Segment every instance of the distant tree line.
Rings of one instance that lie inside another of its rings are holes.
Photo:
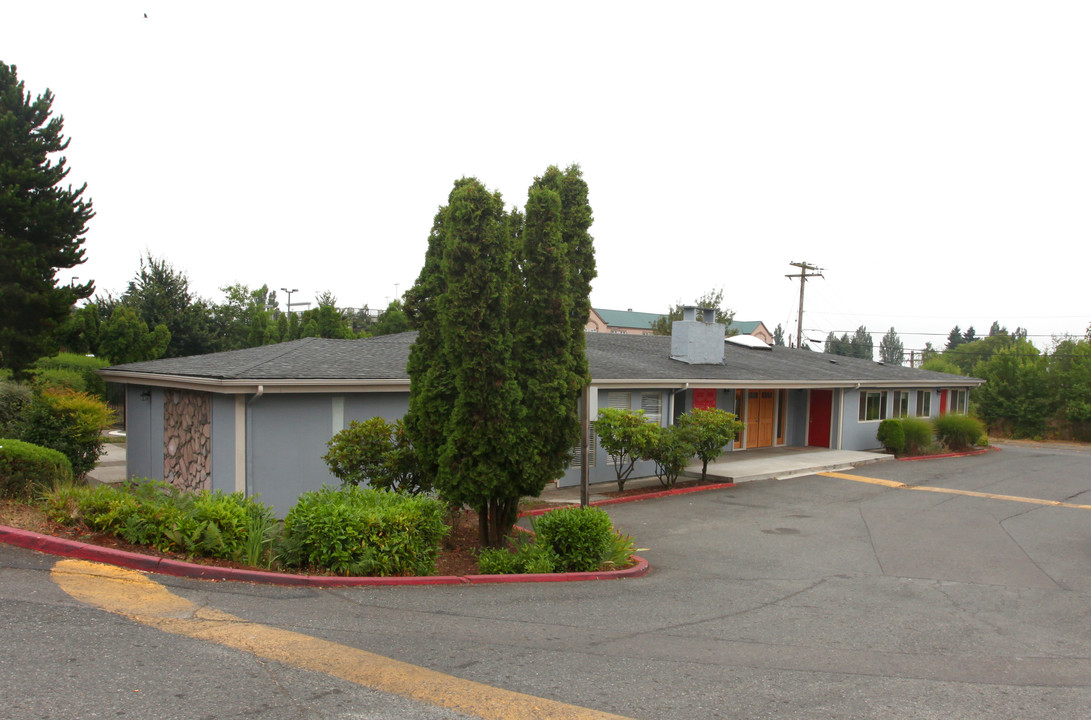
[[[398,298],[375,317],[366,306],[358,309],[339,308],[336,297],[326,291],[315,298],[315,306],[302,312],[284,312],[278,302],[276,293],[266,283],[255,289],[239,282],[221,289],[225,296],[219,304],[197,296],[191,289],[187,274],[173,267],[167,260],[149,255],[141,258],[138,270],[122,294],[99,294],[82,307],[74,308],[58,328],[54,339],[61,350],[104,357],[116,364],[247,348],[308,337],[353,338],[407,331],[408,321]]]
[[[979,337],[972,326],[963,332],[957,325],[950,331],[944,352],[934,353],[924,361],[923,369],[967,375],[983,379],[987,382],[971,394],[972,410],[996,434],[1035,438],[1051,437],[1091,440],[1091,326],[1084,337],[1055,338],[1051,351],[1042,352],[1028,340],[1026,329],[1019,327],[1010,332],[996,320],[985,337]]]

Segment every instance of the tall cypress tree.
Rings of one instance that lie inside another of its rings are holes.
[[[584,349],[584,329],[590,309],[590,283],[595,274],[587,189],[577,166],[562,172],[553,166],[530,187],[525,217],[516,210],[506,214],[499,194],[489,192],[475,179],[460,179],[436,216],[421,274],[406,296],[406,314],[419,334],[409,354],[410,405],[405,424],[425,472],[434,477],[436,488],[447,501],[479,511],[481,544],[498,545],[513,525],[519,497],[539,494],[547,482],[561,476],[578,436],[578,393],[590,381]]]
[[[94,216],[91,201],[82,199],[86,185],[77,189],[59,186],[69,173],[64,156],[53,160],[50,156],[65,150],[69,141],[63,137],[63,117],[51,117],[53,96],[49,90],[33,99],[17,76],[16,67],[0,62],[0,258],[0,362],[18,374],[38,357],[52,353],[56,348],[53,332],[68,318],[73,302],[91,296],[94,282],[56,286],[56,270],[73,268],[85,261],[83,245],[87,222]]]
[[[500,193],[491,193],[475,180],[457,187],[451,196],[446,219],[443,265],[446,288],[438,313],[444,353],[455,392],[435,482],[440,494],[451,501],[478,509],[481,544],[498,545],[513,524],[520,492],[513,481],[521,470],[520,453],[522,406],[511,357],[513,340],[509,316],[512,287],[512,266],[510,230]]]
[[[447,206],[442,206],[436,214],[428,241],[424,265],[415,283],[405,294],[405,311],[411,327],[419,333],[409,352],[407,370],[411,380],[408,412],[405,418],[405,425],[424,474],[434,480],[438,472],[440,455],[445,441],[446,421],[450,416],[454,401],[454,387],[445,355],[439,317],[439,309],[446,287],[443,269],[443,257],[446,241],[444,230]]]
[[[517,372],[527,413],[523,424],[525,460],[520,474],[522,495],[538,496],[547,483],[562,476],[572,449],[579,439],[578,403],[581,390],[590,382],[585,350],[585,328],[590,309],[590,281],[596,275],[590,234],[591,213],[587,198],[587,188],[577,165],[563,172],[552,166],[529,187],[525,222],[519,247],[521,280],[512,313],[516,332],[515,353]]]

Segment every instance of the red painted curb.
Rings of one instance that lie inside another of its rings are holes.
[[[676,488],[648,493],[594,501],[589,506],[597,506],[639,501],[669,496],[736,487],[736,482],[722,483],[682,488]],[[544,514],[560,508],[578,506],[578,502],[567,505],[559,505],[555,507],[544,507],[519,513],[519,517],[535,516]]]
[[[235,581],[292,586],[327,587],[441,585],[474,584],[512,582],[564,582],[615,579],[643,576],[651,568],[645,559],[633,555],[636,565],[622,570],[586,573],[565,573],[518,575],[433,576],[397,577],[354,577],[301,575],[211,566],[119,550],[0,525],[0,543],[60,556],[105,563],[136,570],[173,576],[214,581]]]
[[[915,461],[937,459],[965,457],[980,455],[993,451],[1000,451],[1000,448],[991,446],[982,449],[960,453],[950,453],[935,455],[919,456],[900,458],[896,458],[897,461]]]

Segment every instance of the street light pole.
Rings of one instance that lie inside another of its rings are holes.
[[[291,294],[299,291],[296,289],[289,289],[285,287],[282,287],[281,290],[287,293],[287,312],[290,313],[292,304],[291,303]]]

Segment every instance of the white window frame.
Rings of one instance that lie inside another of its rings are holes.
[[[909,399],[910,391],[906,390],[895,390],[893,393],[893,401],[890,409],[892,418],[902,418],[909,417]]]
[[[931,406],[932,390],[917,390],[916,409],[916,417],[931,417]]]
[[[966,414],[968,410],[968,391],[965,389],[951,389],[949,393],[947,413]]]
[[[860,422],[879,422],[884,419],[887,411],[887,390],[860,390],[860,402],[858,420]],[[877,417],[869,417],[871,408],[869,400],[871,396],[875,396],[878,403],[878,408]]]

